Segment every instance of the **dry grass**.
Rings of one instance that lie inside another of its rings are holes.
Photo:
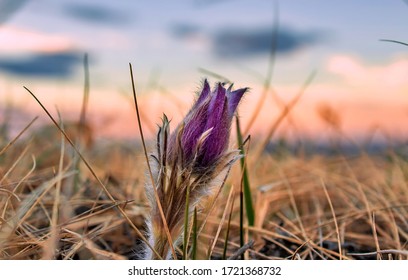
[[[37,134],[30,128],[4,150],[0,156],[0,259],[127,259],[137,258],[142,242],[133,226],[144,232],[144,220],[147,215],[146,201],[144,193],[145,161],[141,147],[136,144],[91,142],[88,135],[76,135],[74,130],[69,132],[71,139],[82,139],[81,151],[106,189],[105,191],[83,163],[75,170],[74,159],[75,154],[56,129],[40,141],[28,136]],[[385,156],[373,156],[362,153],[355,157],[314,155],[310,156],[293,155],[279,156],[264,153],[259,159],[249,153],[247,160],[256,215],[255,226],[244,228],[246,241],[254,240],[254,244],[246,253],[247,258],[256,259],[408,259],[408,161],[391,151]],[[198,237],[198,246],[197,258],[221,258],[224,250],[226,231],[229,225],[227,257],[235,254],[239,248],[239,189],[241,170],[236,164],[213,209],[210,198],[198,213],[198,225],[207,220]],[[0,147],[6,147],[10,141],[3,141]],[[75,175],[79,178],[79,185],[75,187]]]

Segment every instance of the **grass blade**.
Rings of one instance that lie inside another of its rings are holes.
[[[186,196],[185,201],[186,199],[185,209],[184,226],[184,230],[183,251],[183,259],[186,260],[188,256],[188,233],[189,215],[189,205],[190,189],[190,185],[188,185],[187,188],[186,192]]]
[[[275,2],[274,19],[271,37],[272,37],[270,48],[267,72],[264,81],[263,90],[257,104],[256,105],[252,115],[248,122],[247,126],[244,131],[246,135],[256,120],[263,106],[267,94],[271,86],[274,70],[276,58],[276,50],[278,46],[279,28],[279,9],[278,2]]]
[[[218,239],[220,233],[227,213],[228,205],[229,205],[234,192],[234,190],[233,185],[231,188],[226,202],[224,211],[223,211],[221,219],[216,233],[213,240],[212,244],[209,249],[209,251],[207,255],[207,258],[210,259]]]
[[[31,90],[24,86],[22,87],[31,95],[44,111],[53,123],[60,131],[68,142],[72,147],[81,159],[92,175],[98,183],[104,192],[111,201],[116,205],[116,201],[105,185],[97,175],[92,167],[76,146],[71,138],[69,137],[42,103]],[[146,239],[142,233],[135,225],[129,217],[122,208],[117,205],[116,208],[126,220],[128,223],[140,238],[144,242],[151,247],[149,243]],[[153,249],[155,248],[151,248],[154,253],[158,255],[158,253]]]
[[[341,241],[340,232],[336,216],[332,202],[327,189],[325,182],[321,178],[321,183],[326,197],[330,207],[331,212],[333,217],[333,221],[335,226],[337,238],[339,254],[339,260],[342,260],[342,254],[343,256],[342,250],[342,246]]]
[[[234,204],[235,199],[232,199],[230,212],[229,215],[227,226],[225,238],[225,241],[223,250],[223,254],[222,259],[224,260],[226,259],[226,255],[228,247],[228,242],[230,230],[232,216]]]
[[[0,152],[0,156],[7,151],[7,149],[15,143],[28,129],[38,118],[38,116],[31,121],[30,122],[29,124],[25,126],[23,130],[20,131],[16,137],[9,142],[6,146],[2,148]]]
[[[90,86],[89,75],[89,71],[88,54],[85,54],[83,63],[84,65],[84,84],[83,99],[80,114],[79,124],[78,131],[78,135],[76,140],[76,144],[80,147],[81,143],[81,137],[83,132],[84,134],[86,127],[85,129],[86,123],[86,114],[88,105]],[[80,180],[80,169],[79,167],[80,163],[80,159],[78,155],[79,154],[75,154],[74,159],[74,169],[76,172],[74,176],[73,189],[73,193],[75,193],[79,190]]]
[[[164,227],[165,231],[172,253],[174,259],[178,259],[173,245],[173,241],[171,237],[167,223],[159,197],[154,181],[151,167],[149,163],[149,160],[147,152],[146,144],[144,140],[144,136],[142,127],[141,122],[136,93],[135,85],[134,81],[132,65],[129,62],[130,73],[132,85],[133,94],[135,106],[139,130],[141,137],[145,159],[147,164],[149,175],[153,188],[156,201],[160,214]],[[154,254],[155,252],[159,258],[161,258],[159,254],[153,250]]]
[[[254,153],[255,153],[254,159],[255,158],[259,158],[264,150],[265,150],[272,137],[276,131],[279,126],[288,115],[303,95],[308,87],[312,82],[317,73],[316,71],[312,71],[294,98],[285,106],[274,123],[273,123],[268,132],[267,135],[263,141],[258,147]]]
[[[81,126],[84,126],[86,122],[86,116],[88,105],[89,96],[90,88],[89,69],[88,54],[85,54],[83,64],[84,62],[84,83],[83,100],[80,115],[80,119],[79,121]]]
[[[198,233],[197,216],[197,208],[194,208],[193,217],[193,224],[192,241],[192,260],[196,260],[197,258],[197,241]]]
[[[245,208],[247,216],[249,226],[253,226],[255,223],[255,214],[253,204],[249,178],[245,159],[245,155],[243,147],[243,138],[241,132],[240,124],[238,118],[236,118],[236,123],[237,135],[238,145],[240,149],[240,154],[243,155],[240,160],[240,162],[242,173],[242,182],[245,204]],[[242,243],[241,246],[243,245]]]
[[[384,42],[388,42],[395,43],[403,45],[408,46],[408,43],[403,42],[395,40],[385,39],[380,39],[380,41]]]
[[[240,200],[239,215],[240,219],[239,220],[239,229],[240,243],[240,247],[243,247],[244,243],[244,208],[243,204],[244,204],[243,199],[244,195],[243,192],[243,186],[241,183],[240,194]],[[241,258],[244,259],[244,255],[242,255]]]

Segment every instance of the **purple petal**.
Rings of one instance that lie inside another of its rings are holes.
[[[241,99],[245,92],[247,92],[248,88],[243,88],[230,92],[232,91],[228,91],[227,93],[228,103],[228,114],[230,118],[232,118],[234,114]]]
[[[211,100],[208,110],[208,118],[207,122],[205,126],[206,130],[212,128],[212,130],[210,134],[205,141],[201,149],[202,153],[200,157],[198,162],[201,167],[210,166],[222,155],[226,148],[228,144],[229,136],[229,123],[228,117],[227,106],[226,89],[220,84],[218,84],[217,88]]]
[[[223,117],[219,120],[218,124],[212,129],[211,133],[205,141],[202,148],[203,153],[201,155],[197,164],[201,167],[212,167],[219,158],[223,155],[225,151],[228,146],[229,138],[229,133],[230,129],[227,113],[227,107],[225,102],[224,110],[225,108]]]
[[[185,120],[185,125],[183,134],[181,139],[186,160],[191,160],[194,156],[195,151],[198,140],[202,134],[205,130],[206,124],[208,117],[208,111],[209,103],[205,101],[203,104],[195,106],[194,110],[191,111],[189,115]]]
[[[206,78],[203,83],[203,88],[196,102],[193,107],[194,108],[202,104],[210,95],[211,91],[210,86]]]
[[[204,80],[203,88],[199,96],[186,116],[183,121],[184,127],[183,133],[181,137],[181,143],[183,150],[183,156],[187,164],[193,159],[196,151],[197,142],[200,137],[205,130],[205,126],[207,121],[208,109],[211,97],[210,94],[211,93],[209,84],[208,84],[207,80]],[[173,131],[173,132],[170,138],[170,142],[168,152],[169,152],[168,156],[170,160],[173,160],[178,156],[174,153],[177,153],[177,135],[180,125]]]
[[[221,83],[218,83],[217,87],[214,92],[210,102],[209,107],[208,109],[209,113],[214,120],[221,117],[224,109],[224,104],[226,101],[226,90],[222,85]],[[207,125],[205,129],[208,129],[212,127]]]

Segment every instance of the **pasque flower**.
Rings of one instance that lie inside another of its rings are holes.
[[[248,89],[244,88],[232,91],[232,86],[226,89],[222,83],[218,83],[215,87],[214,91],[211,91],[208,81],[204,80],[203,87],[197,99],[191,109],[177,129],[172,134],[168,151],[170,159],[174,159],[181,155],[183,159],[182,164],[185,166],[192,166],[195,172],[200,172],[205,170],[214,166],[218,160],[222,157],[228,147],[231,123],[233,116],[242,97]],[[181,147],[177,147],[177,139],[179,137]],[[181,149],[182,155],[177,154]]]
[[[232,91],[232,86],[226,89],[222,83],[217,83],[214,90],[212,91],[207,80],[204,80],[203,87],[191,109],[183,120],[170,135],[170,123],[165,115],[157,136],[156,149],[151,153],[150,164],[152,168],[152,180],[146,184],[146,192],[151,209],[149,217],[146,221],[149,243],[144,252],[144,258],[171,258],[176,256],[174,248],[178,246],[182,237],[186,237],[185,226],[189,221],[193,210],[206,195],[210,193],[214,185],[223,186],[217,178],[227,175],[232,164],[239,156],[237,151],[228,151],[231,122],[239,103],[247,88]],[[183,244],[185,250],[189,244]]]

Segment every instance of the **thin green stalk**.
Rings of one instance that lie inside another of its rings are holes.
[[[197,209],[195,206],[193,214],[193,224],[192,241],[192,259],[195,260],[197,259],[197,238],[198,234],[197,215]]]
[[[243,193],[243,188],[241,183],[240,194],[240,247],[243,247],[244,245],[244,227],[243,225],[244,221],[243,204],[243,198],[244,194]],[[244,255],[242,253],[241,259],[244,259]]]
[[[240,150],[240,154],[242,155],[240,162],[242,173],[242,181],[245,203],[245,208],[247,216],[249,226],[253,226],[255,223],[255,212],[253,206],[252,197],[249,178],[246,164],[245,159],[245,155],[243,147],[243,138],[241,132],[240,124],[239,122],[239,118],[236,118],[236,123],[237,135],[238,145]]]

